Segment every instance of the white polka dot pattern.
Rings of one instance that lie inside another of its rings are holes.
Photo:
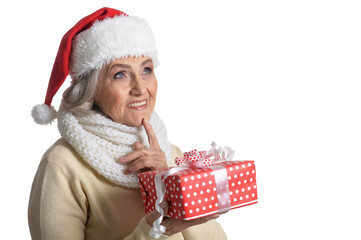
[[[171,204],[168,214],[171,217],[189,220],[216,213],[219,211],[218,206],[216,185],[212,170],[208,168],[206,169],[191,169],[179,171],[169,177],[164,181],[167,191],[165,199],[168,199]],[[223,165],[227,170],[231,208],[232,209],[256,203],[257,201],[256,175],[254,161],[230,161],[219,163],[214,165]],[[154,176],[159,173],[164,172],[157,170],[141,173],[140,172],[139,177],[145,211],[147,214],[155,209],[156,195],[156,191],[154,185]]]

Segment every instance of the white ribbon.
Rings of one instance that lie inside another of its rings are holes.
[[[231,208],[231,204],[229,190],[228,177],[226,167],[219,165],[209,167],[213,170],[213,174],[215,178],[216,188],[217,194],[218,208],[220,213],[226,212],[230,210]]]
[[[179,171],[187,169],[186,167],[175,167],[173,168],[172,168],[168,171],[161,173],[157,174],[155,177],[155,186],[156,190],[157,198],[155,205],[156,210],[160,213],[160,217],[153,222],[153,228],[150,233],[151,236],[158,239],[166,230],[166,227],[161,225],[162,221],[163,221],[163,217],[166,213],[164,212],[163,208],[160,207],[160,203],[163,202],[166,191],[166,188],[164,182],[167,177]],[[161,180],[164,175],[164,181]]]
[[[215,142],[213,141],[211,144],[212,148],[208,151],[208,154],[219,154],[221,156],[221,160],[218,162],[223,161],[229,161],[233,158],[234,154],[234,149],[233,151],[230,147],[226,146],[222,149],[222,147]]]

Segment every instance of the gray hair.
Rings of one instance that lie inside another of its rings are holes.
[[[83,114],[87,115],[91,113],[93,108],[94,102],[94,98],[98,82],[98,80],[101,75],[103,68],[92,70],[89,74],[85,74],[73,79],[72,78],[71,86],[64,91],[63,96],[62,103],[62,107],[66,110],[72,113]]]

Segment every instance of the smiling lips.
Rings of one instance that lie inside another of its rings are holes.
[[[140,101],[135,101],[131,102],[128,104],[126,106],[131,109],[136,110],[143,110],[147,108],[148,104],[147,100],[145,99]]]

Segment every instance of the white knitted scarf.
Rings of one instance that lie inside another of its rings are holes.
[[[145,131],[144,127],[132,127],[120,124],[113,121],[96,112],[88,116],[82,116],[73,114],[61,108],[58,117],[58,128],[61,135],[77,152],[90,166],[100,174],[112,182],[119,185],[131,188],[139,188],[137,175],[135,173],[126,175],[123,172],[127,165],[116,162],[119,158],[133,151],[134,151],[134,142],[141,142],[145,147],[149,147],[148,137]],[[150,120],[150,122],[157,137],[160,147],[166,155],[168,163],[170,159],[170,144],[167,139],[167,134],[165,124],[154,111]]]

